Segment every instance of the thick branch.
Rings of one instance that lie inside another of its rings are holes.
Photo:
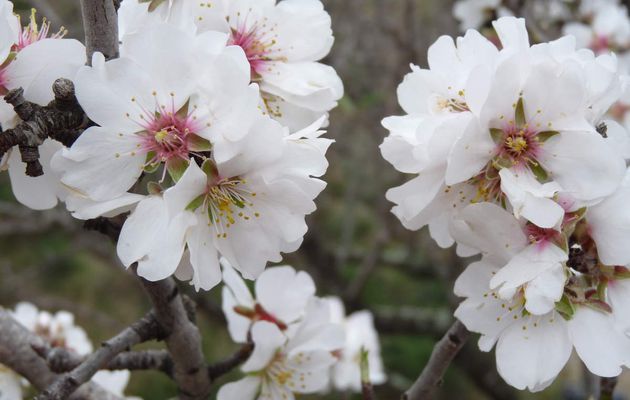
[[[170,278],[156,282],[151,282],[141,278],[140,279],[153,304],[157,320],[167,334],[165,340],[169,352],[173,361],[173,375],[178,387],[180,394],[179,398],[183,400],[206,399],[209,394],[211,382],[201,344],[201,336],[197,327],[189,317],[182,297],[174,280]]]
[[[45,346],[44,340],[32,333],[12,318],[6,310],[0,308],[0,362],[28,380],[37,390],[43,390],[59,377],[49,370],[44,360],[38,356],[32,348],[32,343],[41,346]],[[98,385],[90,382],[78,388],[73,395],[64,399],[122,400],[121,398],[106,391]]]
[[[96,373],[110,362],[119,354],[135,345],[161,336],[161,331],[154,314],[151,312],[114,337],[102,344],[101,348],[91,354],[78,366],[70,372],[61,376],[56,380],[35,399],[39,400],[62,400],[66,399],[84,383],[90,380]]]
[[[117,15],[115,2],[111,0],[81,0],[82,15],[85,34],[85,41],[88,60],[88,64],[91,64],[92,55],[96,52],[101,52],[107,60],[113,59],[119,57],[119,45]]]
[[[402,397],[403,400],[424,400],[432,398],[434,391],[441,383],[443,376],[451,362],[465,343],[469,335],[469,331],[465,327],[460,321],[456,321],[447,332],[443,338],[435,345],[429,361],[419,377],[413,385]]]
[[[212,365],[208,367],[208,374],[211,380],[213,381],[224,375],[228,373],[239,365],[247,360],[253,351],[254,347],[254,343],[246,343],[236,352],[231,356],[224,360]]]
[[[16,113],[23,121],[15,127],[4,131],[0,136],[0,157],[14,146],[19,146],[23,162],[27,163],[26,172],[29,176],[37,177],[43,174],[43,170],[39,160],[39,154],[38,147],[48,138],[56,140],[67,146],[71,146],[78,137],[88,125],[89,121],[79,105],[75,96],[73,83],[66,79],[59,79],[52,85],[55,98],[48,106],[42,106],[26,101],[21,88],[10,91],[5,97],[6,102],[13,106]]]

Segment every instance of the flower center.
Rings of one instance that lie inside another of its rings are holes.
[[[601,54],[605,52],[607,52],[611,49],[611,45],[610,41],[608,37],[603,35],[599,35],[594,38],[593,39],[590,45],[590,47],[596,55],[597,54]]]
[[[522,127],[518,127],[511,123],[504,127],[501,131],[502,138],[497,142],[497,157],[494,159],[503,165],[505,161],[509,161],[510,166],[522,167],[532,163],[537,165],[536,158],[540,150],[540,143],[537,137],[538,132],[531,129],[526,125]]]
[[[30,15],[29,22],[26,26],[22,27],[21,24],[18,42],[15,46],[14,50],[19,51],[28,46],[40,40],[47,38],[59,39],[64,37],[67,33],[67,30],[63,27],[56,33],[50,36],[50,22],[44,17],[42,20],[41,26],[38,25],[36,15],[36,10],[33,8]]]
[[[149,164],[153,164],[167,161],[174,158],[179,158],[187,160],[189,156],[189,137],[194,134],[191,130],[192,126],[186,119],[183,119],[174,114],[159,115],[151,124],[143,136],[144,146],[147,152],[151,153],[152,157],[148,161]]]
[[[280,58],[276,53],[280,50],[277,46],[277,34],[275,31],[276,25],[269,26],[265,20],[262,24],[257,22],[248,27],[246,21],[239,22],[236,28],[232,29],[228,44],[238,46],[243,49],[250,64],[253,81],[260,80],[260,75],[264,72],[267,67],[268,62]]]

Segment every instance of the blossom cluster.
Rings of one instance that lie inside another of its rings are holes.
[[[51,84],[60,76],[73,80],[78,102],[93,123],[69,149],[50,139],[39,148],[44,175],[35,179],[27,176],[17,148],[7,154],[2,162],[9,170],[16,199],[35,209],[53,208],[60,199],[77,219],[86,219],[130,213],[121,231],[117,252],[124,266],[137,265],[137,273],[148,280],[160,280],[172,275],[192,283],[196,289],[209,290],[221,281],[219,258],[224,257],[248,279],[255,279],[269,262],[280,262],[283,254],[297,250],[307,229],[304,218],[316,209],[314,200],[326,185],[320,178],[328,167],[325,154],[332,141],[322,137],[328,114],[343,94],[343,86],[334,69],[319,62],[329,52],[333,42],[331,21],[320,0],[265,0],[202,2],[124,0],[119,11],[121,58],[107,61],[101,53],[95,53],[87,67],[83,44],[64,38],[65,30],[51,36],[49,21],[38,26],[35,13],[24,28],[12,11],[12,2],[0,0],[0,17],[11,21],[0,28],[0,94],[22,86],[26,100],[44,105],[52,99]],[[2,101],[0,108],[2,129],[10,128],[19,121],[10,106]]]
[[[66,311],[60,311],[54,314],[39,310],[31,303],[19,303],[11,313],[14,319],[30,331],[34,333],[42,339],[52,348],[64,349],[78,356],[85,356],[93,352],[93,346],[85,331],[75,324],[73,315]],[[22,400],[27,382],[12,371],[0,364],[0,397],[4,400]],[[130,378],[130,371],[126,370],[114,371],[103,371],[96,372],[91,381],[99,385],[114,395],[119,396],[124,396],[124,391]],[[136,399],[132,397],[125,397],[130,400]]]
[[[264,271],[256,281],[254,295],[227,261],[223,260],[223,279],[226,285],[223,289],[223,310],[228,322],[228,330],[233,340],[238,343],[254,343],[254,351],[242,367],[247,376],[238,381],[226,384],[219,390],[218,400],[294,399],[297,394],[321,392],[331,387],[342,392],[361,390],[361,374],[359,359],[362,351],[368,351],[369,377],[373,385],[385,382],[378,338],[371,313],[367,311],[356,312],[346,317],[343,303],[337,297],[321,298],[315,296],[315,286],[311,277],[305,272],[297,272],[290,266],[271,267]]]
[[[625,161],[630,157],[628,132],[617,122],[606,119],[606,114],[627,88],[616,56],[608,53],[596,56],[591,50],[577,48],[575,36],[566,36],[554,41],[531,46],[523,18],[503,17],[493,23],[501,49],[473,29],[455,40],[444,35],[428,50],[428,70],[414,66],[398,89],[399,102],[407,115],[387,118],[382,123],[390,132],[381,147],[383,156],[399,171],[415,175],[412,180],[387,192],[387,198],[395,204],[393,212],[409,230],[428,226],[431,235],[442,248],[456,243],[460,256],[481,255],[481,260],[471,264],[455,283],[455,293],[465,299],[454,314],[471,330],[481,334],[479,348],[488,352],[496,345],[497,368],[502,377],[514,387],[536,391],[546,388],[566,364],[573,348],[591,372],[604,377],[618,376],[623,366],[630,366],[630,328],[625,310],[630,299],[630,278],[629,224],[630,180]]]

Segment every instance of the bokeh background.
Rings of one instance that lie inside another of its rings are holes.
[[[440,249],[430,239],[426,231],[407,232],[389,211],[390,205],[384,196],[387,189],[400,184],[409,178],[397,172],[381,158],[378,147],[387,132],[379,125],[382,117],[402,113],[396,101],[396,88],[412,62],[425,67],[427,47],[442,34],[457,35],[457,24],[452,15],[453,0],[322,0],[332,16],[336,43],[326,62],[335,67],[345,83],[346,95],[331,116],[329,135],[337,141],[329,153],[328,187],[318,200],[318,210],[308,218],[309,230],[301,250],[286,257],[286,263],[310,272],[316,281],[319,295],[337,294],[345,299],[348,310],[370,309],[374,314],[381,337],[382,353],[389,378],[387,384],[377,387],[377,396],[384,400],[397,399],[418,375],[429,357],[432,347],[452,322],[452,311],[459,301],[452,294],[453,281],[467,263],[455,256],[453,251]],[[20,301],[30,301],[42,309],[71,311],[96,344],[110,337],[145,313],[149,304],[136,280],[125,272],[116,258],[114,245],[101,235],[86,231],[61,208],[44,212],[34,212],[15,203],[6,173],[0,177],[0,304],[8,308]],[[597,381],[576,361],[571,362],[553,386],[541,394],[518,392],[507,386],[496,373],[494,354],[479,352],[474,336],[450,367],[438,396],[439,399],[587,399]],[[185,292],[198,302],[200,324],[208,360],[217,360],[227,356],[238,348],[228,337],[220,307],[220,287],[204,294],[185,288]],[[79,2],[75,0],[17,0],[17,10],[26,18],[32,6],[51,21],[53,30],[65,25],[69,37],[82,38]],[[127,393],[154,400],[171,398],[177,393],[171,381],[154,372],[135,372],[132,377]],[[302,398],[359,399],[357,395],[335,394]],[[630,387],[623,383],[617,388],[621,399]],[[222,379],[215,387],[235,377],[236,373]]]

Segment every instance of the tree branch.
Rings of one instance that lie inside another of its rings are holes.
[[[85,34],[85,40],[88,64],[91,65],[92,55],[96,52],[100,52],[104,55],[106,60],[110,60],[119,57],[119,45],[117,15],[115,2],[110,0],[81,0],[82,15]]]
[[[254,343],[246,343],[235,353],[231,356],[224,360],[212,365],[208,366],[208,374],[211,380],[213,381],[226,374],[235,368],[239,365],[247,360],[253,351],[254,347]]]
[[[40,395],[36,397],[36,400],[65,400],[73,393],[84,383],[88,381],[101,369],[114,359],[117,355],[135,345],[161,336],[161,330],[157,322],[153,311],[149,313],[114,337],[103,343],[101,348],[91,354],[79,365],[70,372],[63,375],[57,379],[45,390]]]
[[[66,79],[59,79],[52,85],[55,98],[49,105],[43,106],[27,101],[23,96],[24,91],[20,88],[11,91],[3,98],[13,106],[16,113],[23,121],[15,127],[4,131],[0,136],[0,157],[15,146],[19,146],[23,162],[27,163],[26,174],[33,177],[41,176],[44,172],[39,161],[39,152],[38,147],[48,138],[56,140],[67,146],[71,146],[78,137],[89,124],[88,119],[78,103],[75,95],[73,83]]]
[[[44,340],[28,330],[20,324],[5,310],[0,307],[0,362],[28,380],[37,390],[43,390],[59,377],[49,370],[44,360],[32,349],[31,345],[45,346]],[[77,400],[85,399],[104,400],[122,400],[120,397],[106,391],[95,383],[89,382],[77,389],[73,395],[65,398]]]
[[[443,338],[435,345],[429,361],[419,377],[409,390],[401,396],[403,400],[424,400],[432,398],[434,391],[441,383],[443,376],[451,362],[465,343],[469,335],[469,331],[465,327],[460,321],[456,321],[447,332]]]

